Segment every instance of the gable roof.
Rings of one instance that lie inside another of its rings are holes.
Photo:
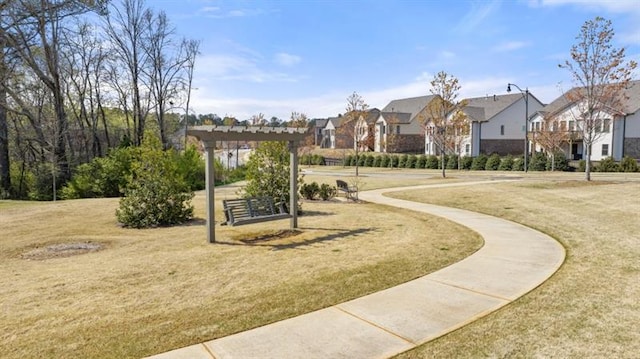
[[[627,114],[631,114],[640,110],[640,80],[630,81],[628,86],[624,91],[624,96],[627,98],[623,100],[622,109],[617,109]],[[567,94],[578,91],[581,91],[585,87],[574,87],[557,98],[539,111],[542,114],[546,114],[550,113],[553,114],[561,111],[574,102],[570,100]]]
[[[328,121],[328,119],[315,119],[315,127],[318,128],[324,128],[326,125]]]
[[[407,123],[412,121],[429,103],[436,95],[427,95],[429,96],[424,96],[409,98],[393,100],[386,106],[382,109],[382,113],[405,113],[409,114],[410,118]]]
[[[487,121],[494,117],[501,112],[524,97],[521,93],[513,93],[515,94],[497,95],[465,99],[467,108],[470,107],[472,108],[483,109],[484,113],[482,116],[478,110],[471,110],[473,114],[465,112],[473,117],[475,121]],[[530,92],[528,96],[532,96]]]
[[[381,114],[385,119],[388,122],[392,122],[395,124],[406,124],[410,123],[413,117],[411,113],[401,112],[381,112]]]

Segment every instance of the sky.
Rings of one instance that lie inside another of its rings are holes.
[[[461,86],[460,99],[505,94],[507,83],[514,83],[523,90],[527,89],[543,103],[549,103],[574,85],[570,72],[557,66],[570,58],[570,50],[584,22],[600,16],[612,21],[615,47],[626,48],[626,58],[640,62],[640,3],[636,0],[501,0],[487,1],[455,0],[366,1],[344,0],[235,0],[148,0],[147,5],[156,11],[165,11],[179,36],[201,41],[200,54],[196,61],[190,111],[201,114],[214,113],[222,117],[226,115],[242,120],[261,113],[268,119],[274,116],[287,121],[293,112],[305,113],[309,119],[332,117],[345,112],[348,96],[356,91],[371,108],[382,108],[394,99],[430,95],[430,81],[437,72],[444,71],[458,78]]]

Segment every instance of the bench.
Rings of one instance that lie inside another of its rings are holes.
[[[224,224],[232,226],[237,226],[274,220],[290,218],[290,214],[286,210],[283,202],[275,202],[273,198],[269,197],[254,197],[250,198],[246,198],[223,200],[223,208],[226,220]]]
[[[336,183],[338,191],[344,193],[346,198],[349,199],[357,200],[357,188],[348,186],[348,185],[345,181],[341,180],[336,180]]]

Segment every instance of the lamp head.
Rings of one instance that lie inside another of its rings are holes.
[[[511,91],[511,84],[508,84],[506,92],[507,91],[509,94]]]

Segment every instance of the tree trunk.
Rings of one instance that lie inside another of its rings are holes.
[[[6,106],[7,94],[4,86],[7,74],[4,64],[4,50],[5,46],[4,39],[4,34],[0,28],[0,81],[3,81],[0,85],[0,192],[9,193],[11,188],[9,147],[7,117]]]
[[[589,145],[585,145],[585,179],[588,181],[592,180],[591,179],[591,146]]]

